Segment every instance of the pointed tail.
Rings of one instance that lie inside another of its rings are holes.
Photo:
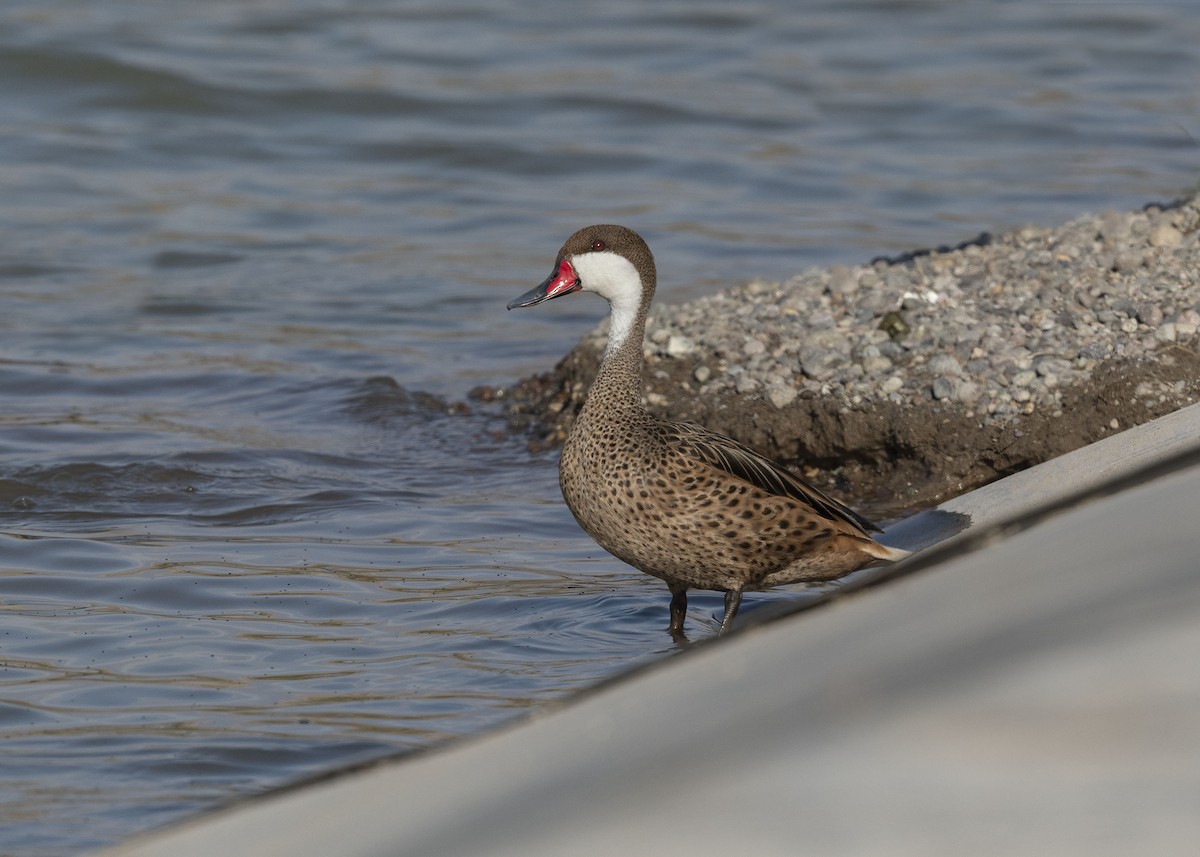
[[[871,541],[861,547],[862,551],[878,559],[894,562],[910,556],[913,552],[899,548],[887,546],[875,541]]]

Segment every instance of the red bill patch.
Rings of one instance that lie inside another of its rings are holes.
[[[579,283],[579,278],[567,259],[563,259],[560,263],[557,273],[546,287],[546,298],[552,298],[575,289]]]

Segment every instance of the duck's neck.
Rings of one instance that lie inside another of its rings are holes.
[[[588,394],[587,405],[594,405],[605,413],[642,411],[642,371],[647,302],[639,296],[630,295],[612,299],[610,303],[610,321],[608,341],[597,375]]]

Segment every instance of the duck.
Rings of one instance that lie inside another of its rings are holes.
[[[910,552],[879,543],[870,533],[881,532],[875,524],[766,457],[739,442],[695,424],[661,419],[649,413],[643,403],[642,377],[645,324],[655,295],[657,272],[651,249],[636,231],[617,224],[596,224],[576,231],[562,245],[546,280],[508,303],[508,309],[525,308],[580,292],[593,292],[608,301],[610,320],[606,346],[596,375],[560,452],[559,480],[563,498],[581,528],[605,550],[623,562],[665,582],[671,595],[668,631],[675,640],[686,640],[687,592],[692,589],[724,592],[724,613],[716,635],[728,634],[745,593],[787,584],[831,581],[874,563],[899,561]]]

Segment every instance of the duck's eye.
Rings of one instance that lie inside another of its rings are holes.
[[[592,251],[601,251],[605,250],[606,246],[605,242],[601,240],[596,240],[592,245]]]

